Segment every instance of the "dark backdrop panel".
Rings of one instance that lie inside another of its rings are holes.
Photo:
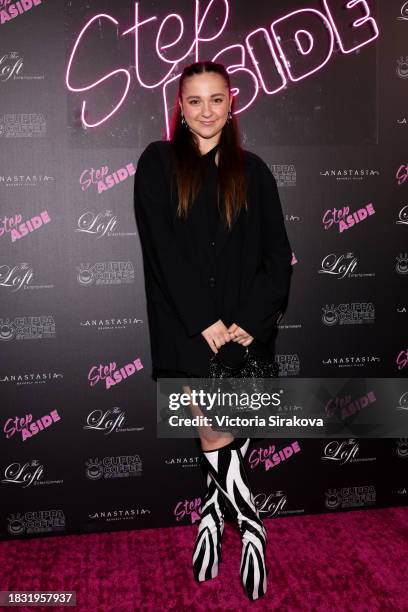
[[[0,243],[0,415],[2,426],[0,453],[0,539],[190,524],[197,520],[205,484],[197,441],[156,438],[156,387],[152,377],[141,251],[133,210],[133,175],[141,152],[150,141],[165,138],[182,67],[196,59],[218,59],[228,67],[235,92],[243,146],[262,156],[276,177],[293,252],[293,280],[288,306],[277,335],[276,356],[282,377],[407,377],[407,272],[408,192],[406,146],[408,119],[406,107],[408,21],[402,0],[367,2],[372,21],[359,28],[350,28],[351,19],[365,14],[362,5],[348,12],[343,1],[308,0],[264,2],[212,3],[196,36],[194,2],[175,1],[170,9],[181,17],[164,21],[170,10],[168,2],[140,1],[137,23],[134,3],[127,0],[43,1],[11,19],[10,3],[0,3],[0,141],[2,148],[0,175],[1,228]],[[246,462],[261,516],[275,517],[407,504],[408,439],[298,439],[255,439]],[[328,318],[342,304],[368,303],[375,314],[371,323],[327,325]],[[347,206],[352,213],[371,203],[376,213],[341,233],[336,222],[326,229],[322,221]],[[302,26],[313,36],[313,53],[302,58],[294,46],[295,31]],[[133,363],[140,367],[115,386],[106,388],[105,368],[118,369]],[[10,227],[42,215],[40,227],[13,241]],[[99,180],[118,171],[122,179],[108,189],[99,189]],[[29,422],[38,422],[38,432],[24,439],[22,431]],[[210,3],[200,0],[198,24]],[[321,62],[327,57],[327,63],[313,73],[318,57]],[[280,38],[281,56],[273,32]],[[291,20],[276,21],[293,12]],[[335,30],[343,36],[341,48]]]

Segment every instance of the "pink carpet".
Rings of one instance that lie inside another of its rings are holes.
[[[76,608],[26,607],[1,609],[29,611],[74,610],[81,612],[132,612],[140,610],[165,611],[230,611],[245,610],[381,612],[408,611],[408,507],[392,508],[269,519],[264,520],[268,533],[267,562],[269,569],[267,595],[252,604],[243,591],[239,578],[240,544],[239,534],[232,522],[227,521],[223,541],[223,560],[219,576],[213,580],[199,585],[194,581],[191,568],[191,554],[197,526],[193,526],[35,539],[23,541],[9,541],[0,543],[0,590],[77,590],[77,604]]]

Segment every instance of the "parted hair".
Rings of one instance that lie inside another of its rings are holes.
[[[224,78],[230,93],[231,89],[229,75],[224,65],[211,61],[199,61],[186,66],[180,75],[178,94],[173,115],[170,122],[170,139],[173,148],[175,164],[178,199],[177,215],[181,218],[186,218],[193,203],[201,187],[203,179],[203,166],[200,162],[201,154],[195,137],[191,130],[186,126],[182,124],[182,114],[180,104],[184,81],[187,77],[208,72],[215,72]],[[232,118],[224,124],[219,140],[218,181],[218,207],[226,226],[229,230],[246,202],[245,165],[238,124],[234,114],[235,98],[232,96],[231,110]]]

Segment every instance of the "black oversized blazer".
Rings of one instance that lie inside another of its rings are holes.
[[[134,185],[135,212],[143,254],[145,284],[153,368],[173,369],[201,376],[207,376],[209,359],[213,354],[201,332],[219,319],[228,327],[234,322],[255,338],[257,346],[269,348],[277,318],[287,295],[290,282],[292,253],[285,228],[281,205],[274,176],[264,161],[254,153],[244,150],[247,185],[248,214],[243,210],[230,232],[219,222],[215,241],[211,240],[208,231],[205,196],[200,192],[193,205],[187,220],[183,222],[176,216],[177,196],[171,180],[174,167],[171,141],[154,141],[147,146],[139,158]]]

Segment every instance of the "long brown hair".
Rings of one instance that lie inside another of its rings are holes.
[[[178,97],[170,124],[170,139],[172,143],[175,156],[178,202],[177,215],[182,218],[186,217],[201,187],[203,179],[202,167],[199,161],[201,154],[197,143],[190,129],[182,124],[182,115],[180,105],[182,91],[185,78],[206,72],[215,72],[225,79],[229,92],[231,91],[229,75],[224,65],[210,61],[199,61],[185,67],[179,79]],[[218,206],[224,221],[229,230],[241,210],[242,206],[246,206],[246,190],[244,156],[240,141],[239,129],[234,113],[235,100],[232,96],[231,112],[232,116],[223,127],[218,145],[219,156],[218,165]]]

